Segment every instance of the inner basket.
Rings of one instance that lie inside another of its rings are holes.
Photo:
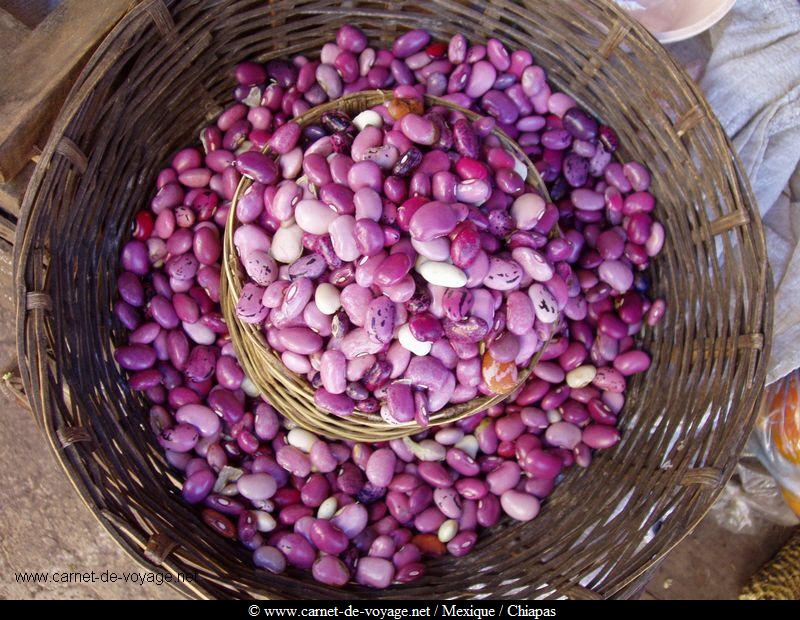
[[[305,377],[289,371],[283,364],[279,354],[271,348],[261,326],[246,323],[238,319],[235,310],[246,277],[233,241],[235,231],[239,225],[236,209],[242,195],[253,181],[243,176],[232,201],[224,236],[224,254],[220,287],[221,306],[239,362],[248,377],[263,395],[292,421],[313,432],[334,438],[368,442],[380,442],[415,434],[424,429],[415,421],[391,424],[385,421],[379,413],[368,414],[356,411],[345,418],[320,410],[314,403],[314,391]],[[449,424],[482,411],[509,398],[524,385],[543,352],[548,340],[520,371],[516,387],[508,392],[474,398],[466,402],[448,406],[434,413],[430,419],[430,427]],[[392,91],[373,90],[354,93],[315,107],[294,120],[302,127],[319,121],[324,113],[338,109],[352,116],[393,99]],[[498,128],[492,131],[502,143],[527,169],[526,182],[533,187],[543,196],[548,198],[547,189],[538,172],[520,147]],[[473,121],[481,116],[438,97],[425,95],[426,106],[440,106],[459,111]],[[262,152],[270,153],[268,144]]]
[[[601,598],[634,596],[651,568],[697,524],[729,477],[751,428],[764,379],[772,324],[771,281],[758,211],[738,159],[698,89],[653,38],[606,0],[571,0],[382,2],[366,0],[147,0],[130,12],[95,52],[70,93],[41,156],[20,214],[15,249],[19,360],[25,389],[54,453],[86,503],[115,539],[149,570],[197,574],[191,582],[173,580],[186,595],[215,598],[449,598],[454,597]],[[247,58],[260,60],[300,53],[312,55],[347,21],[361,26],[374,44],[386,45],[409,28],[427,28],[440,41],[461,30],[474,42],[496,37],[511,48],[529,48],[555,84],[619,133],[623,158],[643,161],[652,171],[658,218],[665,225],[668,241],[650,273],[656,294],[667,299],[665,320],[643,334],[644,346],[653,356],[651,369],[631,382],[621,423],[622,443],[598,455],[589,470],[571,470],[531,524],[505,522],[483,534],[471,555],[431,562],[423,580],[379,592],[351,585],[341,589],[323,586],[301,571],[274,575],[253,568],[248,550],[213,533],[181,498],[178,484],[145,422],[146,402],[129,388],[112,358],[113,345],[125,342],[122,327],[112,318],[119,249],[128,236],[133,214],[150,200],[156,172],[176,149],[196,141],[199,129],[232,100],[234,64]]]

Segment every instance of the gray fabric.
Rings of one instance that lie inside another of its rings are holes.
[[[800,174],[797,167],[800,160],[800,2],[796,0],[738,0],[729,14],[703,37],[671,46],[671,51],[685,62],[698,61],[696,56],[710,53],[700,83],[708,100],[734,144],[748,174],[764,221],[770,262],[776,287],[773,351],[768,370],[768,384],[800,366]]]

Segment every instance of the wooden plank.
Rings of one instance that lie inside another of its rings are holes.
[[[62,4],[50,13],[17,47],[0,67],[0,118],[4,119],[0,126],[0,183],[11,179],[25,167],[37,142],[42,143],[66,96],[73,80],[84,60],[119,19],[135,4],[138,0],[63,0]]]
[[[11,244],[4,241],[0,240],[0,308],[9,311],[14,311],[15,307],[13,294],[14,288],[13,274],[12,253],[13,249]]]
[[[6,214],[0,213],[0,240],[4,240],[8,243],[13,245],[15,239],[16,223],[15,219],[10,219]]]
[[[30,34],[31,30],[20,21],[16,17],[0,6],[0,54],[6,55],[17,47],[26,36]]]
[[[16,217],[19,215],[22,202],[28,184],[36,166],[31,162],[18,174],[12,179],[6,183],[0,183],[0,209]]]
[[[4,9],[30,29],[33,29],[46,18],[46,16],[56,8],[64,0],[0,0],[0,3]]]

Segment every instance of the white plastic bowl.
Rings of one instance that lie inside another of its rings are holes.
[[[661,43],[670,43],[685,40],[706,30],[715,24],[729,12],[736,0],[616,0],[617,4],[646,27]]]

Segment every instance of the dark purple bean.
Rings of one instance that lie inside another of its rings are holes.
[[[479,342],[485,338],[489,331],[489,326],[483,319],[473,316],[472,316],[460,321],[445,320],[443,324],[445,333],[450,340],[462,343],[475,343]]]
[[[369,505],[383,498],[386,492],[386,488],[376,486],[368,481],[367,481],[358,493],[356,497],[359,502]]]
[[[429,44],[430,40],[430,35],[426,30],[420,29],[411,30],[402,35],[395,40],[392,47],[392,53],[398,58],[404,59],[421,50]]]
[[[502,124],[512,124],[516,122],[520,113],[519,109],[513,101],[505,93],[500,90],[490,90],[483,95],[480,103],[481,107],[486,113],[495,118]]]
[[[246,543],[254,538],[258,533],[256,519],[252,512],[244,511],[239,516],[237,523],[237,531],[239,540]]]
[[[415,406],[414,397],[410,386],[406,384],[394,382],[386,389],[386,403],[389,417],[396,423],[410,422],[414,419],[415,411]],[[387,483],[381,486],[388,486],[388,481]]]
[[[248,151],[238,156],[236,162],[236,169],[243,175],[265,185],[269,185],[275,182],[279,174],[279,170],[277,165],[274,160],[263,154],[255,151]]]
[[[189,356],[185,372],[186,376],[191,379],[199,382],[204,381],[212,376],[216,366],[216,357],[214,348],[204,346],[195,346],[192,350]]]
[[[206,506],[218,512],[232,516],[238,516],[246,510],[242,503],[235,499],[215,494],[210,494],[205,498],[204,503]]]
[[[266,71],[269,77],[277,83],[281,88],[288,89],[297,81],[297,70],[293,65],[286,61],[281,59],[272,59],[266,63]]]
[[[234,424],[240,421],[244,414],[244,405],[235,397],[234,393],[222,388],[216,388],[209,393],[208,400],[208,405],[229,423]]]
[[[478,501],[477,510],[477,520],[480,525],[484,527],[492,527],[499,521],[501,513],[501,508],[499,500],[495,495],[488,494]]]
[[[387,384],[392,373],[392,366],[387,360],[377,360],[364,375],[361,380],[365,388],[371,391],[377,390]]]
[[[132,306],[139,307],[144,304],[144,289],[138,276],[131,272],[125,271],[119,277],[117,283],[118,290],[123,300]]]
[[[331,413],[338,416],[345,417],[351,414],[355,407],[355,401],[346,394],[333,394],[322,388],[315,390],[314,399],[315,405],[324,411]]]
[[[462,156],[476,159],[479,155],[479,143],[477,135],[469,122],[465,119],[459,119],[454,123],[453,128],[454,147]]]
[[[130,345],[132,346],[121,347],[114,352],[114,358],[121,367],[127,370],[144,370],[153,366],[156,360],[156,352],[153,348],[146,345]]]

